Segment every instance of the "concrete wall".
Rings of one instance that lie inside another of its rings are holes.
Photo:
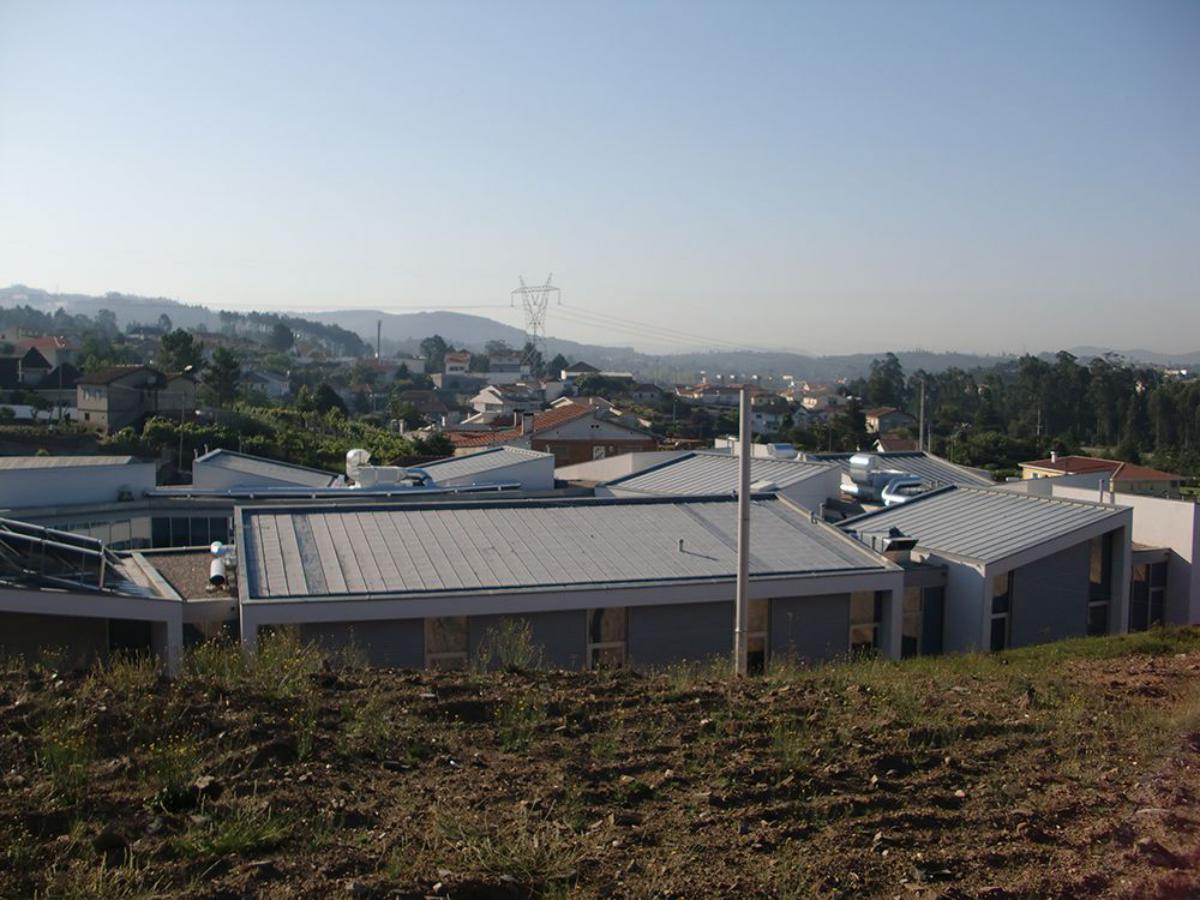
[[[154,488],[156,483],[156,468],[154,463],[132,463],[124,465],[80,466],[53,468],[0,469],[0,508],[69,506],[96,503],[116,503],[122,489],[128,489],[136,499],[141,499],[145,492]]]
[[[627,453],[617,456],[556,468],[556,477],[561,480],[571,480],[605,482],[630,475],[686,455],[689,451],[644,451]]]
[[[841,471],[837,466],[830,466],[828,471],[811,476],[798,483],[781,490],[780,494],[808,510],[817,510],[827,501],[840,495]]]
[[[950,559],[933,556],[928,561],[946,566],[947,572],[944,612],[944,651],[949,652],[967,652],[987,649],[987,630],[990,625],[990,612],[991,590],[981,571],[971,565]]]
[[[441,479],[438,474],[439,466],[428,467],[427,471],[437,484],[454,486],[485,482],[519,482],[522,490],[553,490],[555,481],[555,465],[553,456],[516,461],[511,465],[496,468],[470,475]]]
[[[0,616],[0,658],[23,657],[28,665],[46,658],[57,661],[64,658],[70,665],[84,665],[98,658],[103,659],[108,656],[108,619],[43,615],[2,612]]]
[[[374,666],[404,668],[424,668],[424,623],[422,619],[363,622],[340,622],[299,625],[301,642],[317,644],[325,652],[335,653],[352,645],[364,651],[370,664]]]
[[[849,593],[809,597],[773,598],[770,603],[769,645],[771,657],[775,660],[793,660],[799,662],[818,662],[847,654],[849,647]]]
[[[289,479],[286,474],[286,468],[281,468],[279,477],[273,477],[268,475],[252,474],[226,467],[219,459],[213,460],[198,460],[193,463],[193,487],[199,489],[215,489],[224,490],[237,487],[262,487],[311,486],[301,479]],[[338,473],[329,472],[331,479]]]
[[[523,620],[529,623],[533,642],[542,648],[547,665],[555,668],[580,669],[587,666],[586,613],[582,609],[511,616],[517,620]],[[489,629],[501,627],[505,616],[472,616],[468,619],[470,656],[474,659],[481,642],[485,639]]]
[[[731,601],[660,606],[629,607],[628,614],[627,659],[631,665],[637,667],[663,666],[682,661],[703,661],[715,656],[729,658],[732,652],[734,606]]]
[[[1090,565],[1090,545],[1084,542],[1014,570],[1011,612],[1011,647],[1018,647],[1085,635],[1087,631]],[[1115,602],[1110,602],[1110,617],[1115,607]],[[1117,591],[1114,577],[1114,599]]]
[[[1200,624],[1200,510],[1200,504],[1189,501],[1122,493],[1116,493],[1115,498],[1116,505],[1132,507],[1133,511],[1132,540],[1143,545],[1169,548],[1168,569],[1168,584],[1165,607],[1166,622],[1177,624]],[[1097,500],[1098,490],[1071,487],[1061,483],[1066,479],[1054,478],[1033,483],[1053,485],[1054,496],[1070,499]],[[1106,501],[1115,497],[1111,494],[1105,494]]]

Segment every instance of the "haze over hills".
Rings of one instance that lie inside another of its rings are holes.
[[[801,353],[728,350],[654,354],[640,352],[630,346],[601,346],[548,337],[546,351],[607,368],[636,371],[646,377],[685,378],[700,372],[738,376],[749,373],[765,376],[789,374],[806,380],[860,377],[881,353],[861,353],[819,356]],[[517,348],[524,340],[523,330],[483,316],[451,311],[393,313],[362,309],[288,314],[353,330],[373,346],[377,321],[381,321],[385,350],[414,350],[420,340],[436,333],[457,346],[480,348],[488,341],[501,340]],[[101,296],[54,293],[17,284],[0,290],[0,307],[26,304],[49,313],[60,307],[71,313],[93,315],[100,309],[112,310],[122,328],[131,322],[153,323],[165,313],[176,327],[220,329],[219,309],[163,297],[147,297],[111,292]],[[896,352],[906,371],[940,371],[953,367],[967,369],[994,364],[1008,357],[966,353],[913,350]],[[1115,352],[1133,361],[1162,365],[1200,366],[1200,351],[1173,353],[1136,349]],[[1107,348],[1084,346],[1069,351],[1084,360],[1113,351]]]

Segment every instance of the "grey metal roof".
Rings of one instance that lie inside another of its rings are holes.
[[[737,504],[730,498],[528,501],[393,508],[242,508],[241,515],[247,586],[251,599],[374,594],[392,597],[431,592],[467,592],[674,582],[682,580],[734,579],[736,567]],[[887,564],[878,556],[823,523],[814,522],[781,499],[755,498],[752,508],[752,575],[810,574],[883,569]]]
[[[490,471],[534,460],[553,460],[552,454],[506,445],[461,456],[457,456],[422,464],[416,468],[425,469],[435,481],[440,482],[466,477],[477,477]]]
[[[330,472],[223,449],[217,449],[201,456],[195,461],[211,464],[246,475],[248,479],[244,484],[248,486],[254,484],[254,479],[269,479],[307,487],[327,487],[333,484],[340,476]]]
[[[682,496],[733,493],[737,490],[739,457],[717,453],[694,453],[672,459],[653,467],[609,482],[608,487],[649,494]],[[829,464],[765,458],[751,458],[751,482],[771,482],[781,489],[830,470]]]
[[[931,489],[951,484],[984,486],[994,484],[994,480],[986,474],[973,469],[955,464],[942,458],[923,451],[899,451],[895,452],[877,452],[870,455],[876,456],[884,469],[895,470],[915,475],[921,478],[927,488]],[[830,462],[839,466],[849,473],[851,453],[807,453],[807,459]]]
[[[917,538],[919,546],[932,551],[986,563],[994,562],[1122,513],[1125,509],[1084,502],[1034,496],[995,489],[952,486],[922,496],[903,505],[851,518],[839,523],[844,530],[856,532],[866,541],[872,535],[885,534],[894,527],[907,536]]]
[[[20,456],[0,457],[0,469],[16,470],[22,469],[73,468],[78,467],[127,465],[136,461],[133,456],[107,455],[109,456],[94,455],[90,456]]]

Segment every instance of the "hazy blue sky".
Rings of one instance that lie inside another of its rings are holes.
[[[552,270],[568,305],[548,330],[567,338],[685,349],[636,330],[585,326],[580,318],[598,313],[734,342],[824,352],[894,348],[1032,350],[1086,343],[1168,350],[1200,349],[1200,2],[1041,0],[1037,2],[542,3],[62,2],[0,0],[0,282],[93,293],[116,289],[243,309],[504,304],[520,273],[536,281]],[[477,311],[519,325],[515,312]]]

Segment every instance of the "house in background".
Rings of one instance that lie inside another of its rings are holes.
[[[468,351],[450,351],[445,353],[444,358],[444,374],[448,376],[457,375],[466,375],[469,371],[472,354]]]
[[[880,407],[867,410],[864,412],[867,433],[878,434],[888,432],[893,432],[903,428],[915,427],[918,421],[911,415],[893,407]]]
[[[14,341],[14,346],[19,355],[31,349],[35,349],[49,364],[51,368],[65,363],[78,364],[79,349],[77,344],[70,338],[62,336],[42,336]]]
[[[1183,476],[1117,460],[1075,455],[1060,456],[1054,452],[1049,459],[1020,463],[1022,480],[1049,478],[1069,478],[1073,484],[1084,486],[1095,486],[1102,481],[1120,493],[1145,494],[1164,496],[1179,496],[1179,490],[1184,480]]]
[[[884,433],[878,435],[874,442],[874,449],[878,452],[884,453],[899,452],[915,452],[919,450],[917,439],[903,437],[894,433]]]
[[[244,387],[251,390],[260,392],[266,396],[268,400],[277,401],[287,398],[291,392],[289,375],[265,369],[250,369],[243,372],[241,380]]]
[[[527,412],[515,414],[512,428],[488,431],[446,431],[447,436],[456,447],[456,456],[489,447],[505,445],[527,448],[553,454],[557,465],[565,465],[635,451],[654,450],[657,446],[657,436],[597,408],[577,403],[567,403],[539,413]]]
[[[165,375],[156,369],[143,365],[126,365],[112,367],[83,375],[76,383],[76,407],[82,424],[101,433],[111,433],[133,424],[150,415],[191,416],[196,409],[196,382],[190,374],[180,373]]]

